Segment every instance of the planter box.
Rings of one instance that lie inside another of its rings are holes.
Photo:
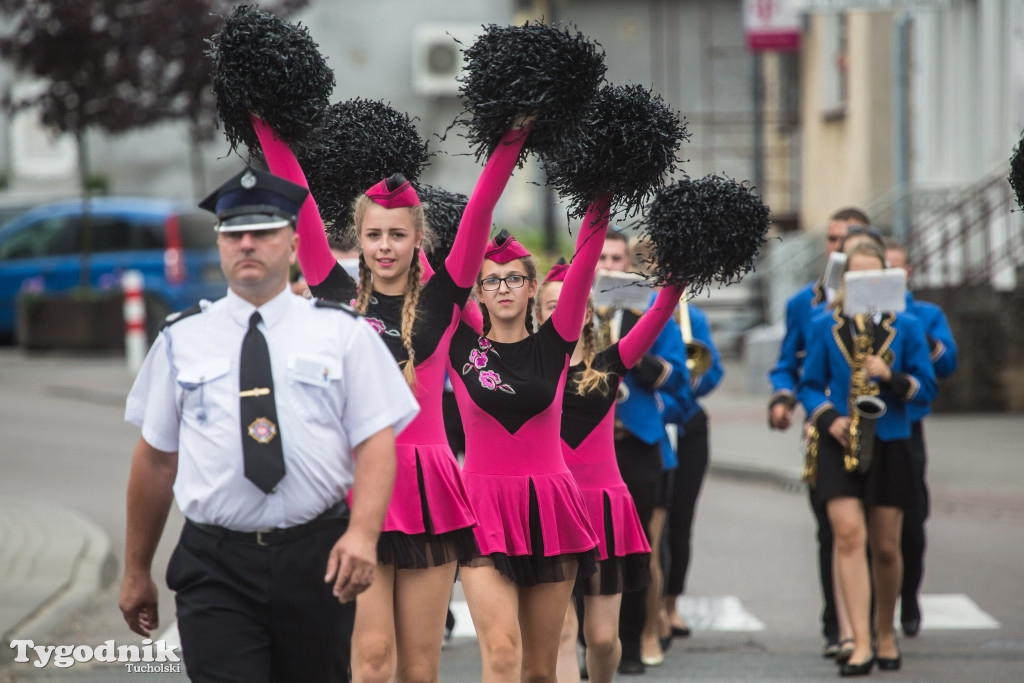
[[[19,297],[17,305],[16,338],[20,347],[27,349],[111,349],[124,347],[123,295],[118,291],[110,294],[92,296],[68,293],[61,294],[27,295]]]

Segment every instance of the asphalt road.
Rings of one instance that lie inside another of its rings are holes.
[[[694,555],[684,608],[696,629],[692,638],[675,641],[662,667],[648,669],[643,681],[815,681],[835,678],[835,665],[821,658],[818,616],[820,602],[815,574],[812,520],[804,493],[797,488],[712,475],[707,480],[698,511]],[[122,422],[124,393],[131,382],[116,371],[120,359],[58,356],[25,357],[0,349],[0,465],[0,493],[60,502],[85,514],[108,534],[119,559],[123,551],[124,491],[136,429]],[[1024,681],[1024,525],[1020,516],[972,506],[941,506],[929,522],[930,543],[924,588],[925,618],[921,637],[903,640],[904,670],[891,676],[903,682]],[[48,635],[47,643],[138,642],[122,623],[116,604],[116,581]],[[184,681],[184,674],[130,673],[121,665],[76,665],[66,669],[28,664],[9,664],[0,670],[0,681]],[[443,652],[441,681],[479,681],[480,667],[477,643],[470,634],[457,637]],[[182,518],[173,516],[155,563],[161,573]],[[162,593],[164,625],[173,623],[171,595]],[[79,378],[72,387],[62,379],[73,371]],[[458,632],[469,631],[464,620]]]

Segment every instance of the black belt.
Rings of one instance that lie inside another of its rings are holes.
[[[252,543],[263,546],[282,543],[294,540],[335,525],[341,521],[347,521],[349,517],[349,510],[345,501],[341,501],[310,521],[296,526],[285,528],[275,528],[250,532],[237,531],[214,525],[196,522],[186,519],[188,523],[202,531],[216,537]]]

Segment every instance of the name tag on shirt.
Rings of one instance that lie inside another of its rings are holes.
[[[288,364],[289,374],[298,381],[311,385],[324,387],[328,386],[330,381],[339,379],[341,375],[340,363],[336,359],[314,355],[289,353]]]

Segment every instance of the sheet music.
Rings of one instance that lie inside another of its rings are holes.
[[[825,287],[834,291],[839,289],[843,280],[843,271],[847,258],[845,254],[837,251],[830,254],[824,273],[823,282]]]
[[[882,270],[853,271],[845,273],[845,298],[843,306],[845,315],[870,314],[889,312],[898,313],[904,311],[906,306],[906,273],[901,267]]]
[[[607,307],[616,308],[631,308],[641,311],[646,310],[652,289],[644,278],[638,274],[613,271],[601,270],[596,274],[593,290],[595,304],[597,308]]]

